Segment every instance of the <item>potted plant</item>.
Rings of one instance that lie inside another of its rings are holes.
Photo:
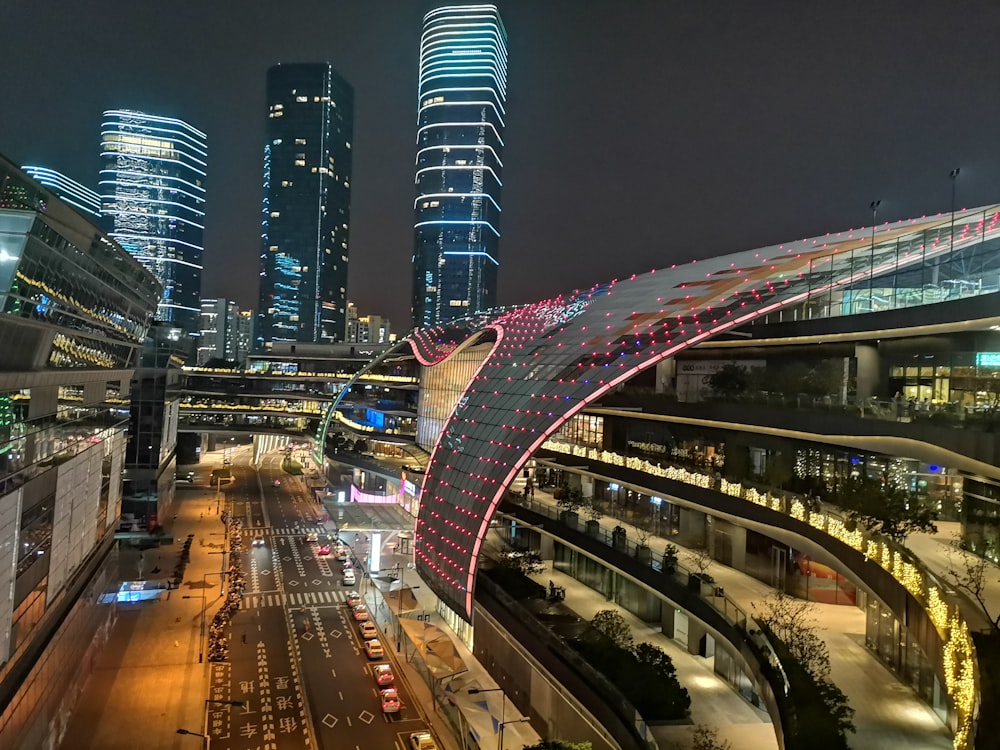
[[[612,532],[612,547],[617,550],[624,551],[627,549],[627,534],[625,529],[621,526],[615,526]]]
[[[597,538],[600,534],[600,527],[599,520],[604,516],[603,507],[598,498],[590,498],[586,510],[588,519],[586,523],[586,534]]]
[[[663,553],[663,571],[668,574],[672,575],[676,572],[679,559],[678,553],[678,549],[674,544],[667,543]]]
[[[561,512],[560,519],[564,524],[575,528],[578,523],[578,510],[585,504],[580,489],[567,487],[561,498],[557,499],[557,505]]]
[[[648,544],[648,532],[642,528],[637,528],[637,540],[635,556],[639,562],[647,565],[651,564],[652,558],[652,552]]]

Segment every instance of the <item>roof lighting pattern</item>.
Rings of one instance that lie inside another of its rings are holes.
[[[1000,205],[946,215],[896,222],[743,252],[638,275],[566,296],[462,322],[458,327],[419,331],[406,339],[422,363],[429,364],[453,347],[456,336],[472,336],[476,330],[491,331],[497,342],[457,404],[434,449],[423,484],[422,503],[415,530],[416,564],[439,596],[458,612],[470,619],[476,567],[489,522],[506,489],[533,452],[567,420],[610,389],[681,350],[722,333],[786,313],[798,319],[904,307],[1000,290]]]
[[[164,289],[157,310],[158,319],[174,323],[189,333],[197,333],[199,324],[204,219],[207,135],[183,121],[129,110],[105,111],[101,133],[101,155],[103,166],[100,175],[101,210],[108,234],[152,272]]]
[[[57,196],[92,220],[99,217],[101,213],[100,197],[97,192],[55,170],[44,167],[26,165],[21,168],[37,182],[50,190]]]
[[[425,15],[420,57],[417,132],[414,271],[413,314],[415,327],[426,328],[486,310],[495,305],[499,238],[502,139],[507,67],[506,33],[495,5],[457,5],[438,8]]]

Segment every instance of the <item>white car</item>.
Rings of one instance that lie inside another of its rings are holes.
[[[426,732],[419,732],[411,733],[409,737],[410,741],[410,745],[413,750],[438,750],[438,747],[431,734]]]
[[[352,586],[356,584],[356,580],[355,571],[352,569],[345,569],[343,572],[342,583],[346,586]]]
[[[372,660],[384,658],[384,651],[382,646],[378,640],[372,639],[365,642],[364,646],[367,657]]]
[[[260,547],[265,546],[265,541],[263,537],[259,535],[254,537],[252,544],[253,547]]]

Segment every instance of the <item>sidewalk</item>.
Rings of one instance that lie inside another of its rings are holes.
[[[898,750],[901,746],[913,750],[946,750],[952,747],[950,734],[928,705],[881,663],[864,645],[865,613],[855,607],[815,603],[815,618],[818,624],[818,634],[825,642],[830,652],[832,680],[845,694],[855,712],[854,721],[857,731],[848,737],[849,746],[861,750]],[[752,616],[754,603],[762,601],[773,589],[747,574],[714,562],[709,570],[716,582],[737,605]],[[682,685],[692,694],[692,716],[708,715],[712,719],[708,723],[718,727],[722,736],[732,739],[722,723],[727,717],[722,714],[703,714],[698,705],[703,693],[695,690],[699,681],[687,682],[678,663],[678,675]],[[681,566],[690,567],[687,556],[692,552],[671,539],[650,535],[648,541],[650,547],[662,549],[669,542],[679,548]],[[600,520],[601,529],[609,533],[616,524],[629,528],[629,538],[636,539],[635,529],[628,523],[604,515]],[[549,492],[537,488],[534,501],[556,506],[556,502]],[[512,489],[523,491],[523,480],[519,480]],[[726,685],[726,689],[745,706],[749,707]],[[567,603],[572,609],[571,594],[567,586]],[[611,608],[611,602],[599,608]]]
[[[491,690],[499,687],[455,633],[436,612],[437,598],[414,570],[406,569],[403,579],[416,600],[418,610],[428,616],[427,622],[445,632],[465,666],[450,677],[444,676],[436,680],[441,696],[447,688],[454,704],[479,704],[475,709],[462,711],[462,716],[470,735],[466,738],[457,737],[450,721],[442,714],[424,677],[411,662],[416,647],[403,633],[399,662],[414,699],[420,703],[424,717],[438,739],[443,750],[475,749],[494,750],[498,747],[498,732],[496,725],[502,720],[507,723],[503,733],[503,750],[520,750],[523,746],[539,743],[540,737],[528,723],[514,723],[523,716],[500,690],[470,697],[465,691],[469,689]],[[364,595],[377,624],[384,634],[384,643],[387,650],[395,647],[396,636],[394,615],[389,612],[397,591],[390,592],[390,581],[374,579],[374,583],[389,604],[381,607],[370,590]],[[399,563],[405,569],[412,556],[391,552],[383,553],[382,571],[388,570]],[[391,549],[396,540],[391,536],[384,540],[384,549]],[[404,610],[404,619],[410,620]]]
[[[203,609],[218,601],[221,556],[207,553],[223,549],[223,527],[215,512],[214,491],[206,487],[180,488],[163,526],[175,542],[142,553],[143,578],[153,580],[171,578],[188,534],[196,534],[181,588],[163,592],[159,600],[117,604],[118,616],[107,645],[97,660],[72,717],[62,746],[66,750],[132,750],[138,747],[154,747],[166,750],[196,750],[199,739],[176,734],[178,727],[202,734],[206,717],[203,700],[208,696],[208,662],[198,663],[205,645],[201,635]],[[139,550],[121,547],[120,566],[122,580],[139,579]]]

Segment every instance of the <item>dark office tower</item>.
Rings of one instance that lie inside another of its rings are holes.
[[[421,42],[417,132],[413,317],[415,327],[428,327],[495,306],[499,235],[500,198],[507,58],[505,31],[495,5],[459,5],[438,8],[426,14]]]
[[[353,125],[353,88],[326,63],[278,64],[267,72],[268,115],[264,159],[260,303],[258,308],[257,349],[269,349],[274,342],[343,342],[346,326],[346,311],[350,209],[351,148]]]
[[[104,111],[101,135],[102,167],[99,186],[103,219],[107,233],[152,272],[164,288],[156,317],[189,333],[196,334],[199,328],[205,194],[206,135],[180,120],[127,110]]]

